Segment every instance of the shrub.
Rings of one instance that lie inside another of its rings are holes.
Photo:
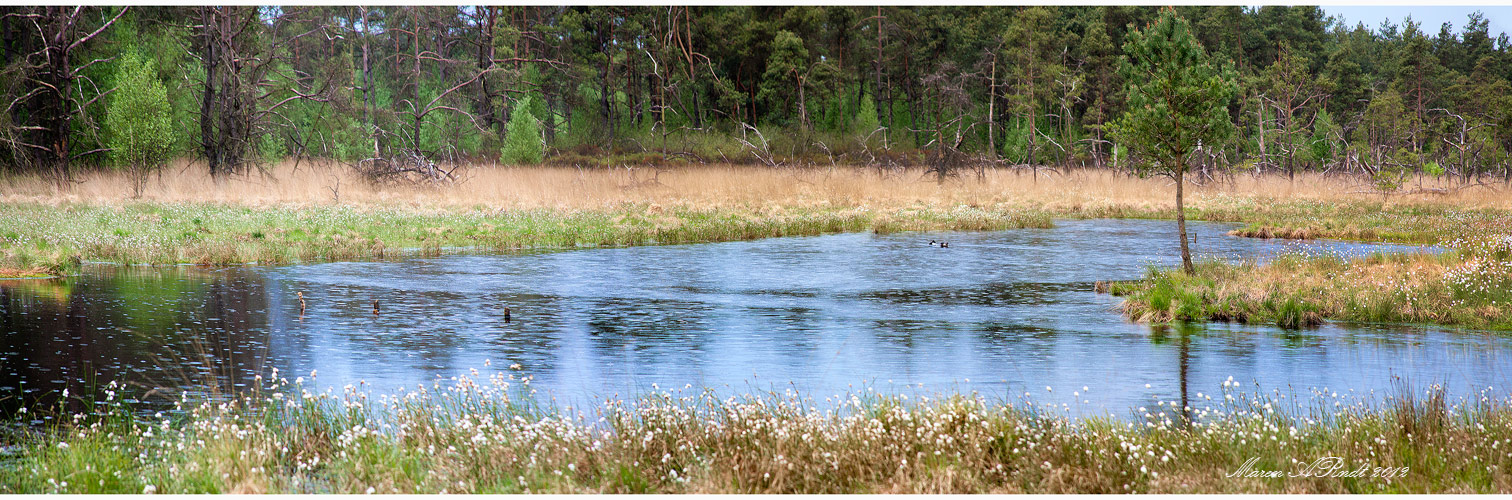
[[[118,86],[109,103],[106,121],[108,144],[112,149],[111,155],[117,167],[126,169],[131,177],[134,197],[140,196],[148,176],[167,162],[172,155],[171,110],[165,87],[157,79],[151,61],[145,61],[129,48],[117,71],[116,81]]]
[[[510,163],[523,163],[532,164],[541,162],[544,157],[544,145],[542,141],[540,124],[536,117],[531,113],[531,97],[525,97],[516,102],[507,126],[506,138],[502,156],[503,161]]]

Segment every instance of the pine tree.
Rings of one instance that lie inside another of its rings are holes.
[[[1313,161],[1319,166],[1325,165],[1332,161],[1336,152],[1336,147],[1335,139],[1338,135],[1340,129],[1326,110],[1318,110],[1313,122],[1313,133],[1309,139],[1305,159]]]
[[[531,112],[531,97],[525,97],[516,102],[507,125],[505,143],[502,155],[502,160],[509,163],[524,164],[532,164],[541,162],[544,157],[544,145],[542,141],[540,124],[536,117]]]
[[[855,132],[862,138],[870,137],[880,127],[880,123],[876,106],[874,101],[870,93],[863,95],[857,114],[854,119],[852,127]]]
[[[1183,196],[1184,175],[1187,168],[1186,157],[1199,147],[1227,140],[1234,132],[1226,108],[1237,92],[1234,70],[1227,64],[1214,64],[1192,34],[1189,23],[1166,9],[1155,24],[1147,29],[1131,32],[1123,48],[1127,56],[1120,69],[1128,84],[1128,109],[1113,127],[1114,137],[1134,156],[1142,160],[1137,168],[1142,172],[1168,176],[1176,182],[1176,211],[1183,267],[1187,273],[1194,272],[1186,235]]]
[[[1006,58],[1010,63],[1007,74],[1013,92],[1006,96],[1012,111],[1022,117],[1029,127],[1027,161],[1031,164],[1035,163],[1039,144],[1038,137],[1041,133],[1037,127],[1039,118],[1044,112],[1043,103],[1051,93],[1051,88],[1057,77],[1066,70],[1059,62],[1060,49],[1056,46],[1055,33],[1049,28],[1054,14],[1046,7],[1037,6],[1026,8],[1018,13],[1004,34]]]
[[[1093,137],[1092,148],[1094,156],[1100,164],[1109,151],[1104,141],[1106,126],[1113,116],[1114,100],[1118,94],[1117,65],[1117,53],[1100,14],[1085,29],[1080,48],[1085,58],[1084,70],[1087,74],[1086,108],[1081,121]]]

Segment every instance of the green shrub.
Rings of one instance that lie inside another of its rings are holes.
[[[531,111],[531,97],[525,97],[516,102],[508,123],[504,148],[502,154],[502,161],[509,163],[519,163],[532,164],[541,162],[544,157],[544,144],[541,138],[541,130],[539,122]]]
[[[132,50],[128,49],[116,76],[117,88],[109,103],[106,124],[109,145],[112,149],[111,155],[118,167],[126,169],[131,177],[134,197],[139,197],[149,175],[167,162],[172,156],[171,110],[165,87],[156,77],[151,61],[144,61]]]

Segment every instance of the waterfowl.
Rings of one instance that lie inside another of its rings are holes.
[[[941,241],[940,244],[940,248],[948,248],[948,243],[943,241]]]
[[[373,299],[372,302],[373,312],[374,316],[379,315],[380,311],[379,301],[377,299]]]
[[[303,295],[302,291],[297,292],[298,296],[299,310],[301,315],[303,315],[306,309],[306,302]]]
[[[935,240],[931,239],[929,243],[929,245],[933,247],[937,246],[938,242]]]
[[[504,310],[504,322],[506,323],[510,323],[511,319],[511,311],[509,307],[505,307]]]

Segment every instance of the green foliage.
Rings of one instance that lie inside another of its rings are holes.
[[[1229,64],[1213,64],[1193,36],[1189,24],[1167,9],[1153,27],[1132,32],[1124,46],[1127,56],[1120,70],[1128,84],[1128,109],[1113,127],[1114,137],[1134,156],[1139,158],[1141,170],[1178,176],[1186,170],[1185,157],[1202,144],[1214,144],[1227,139],[1233,132],[1227,109],[1237,90],[1234,71]]]
[[[1123,47],[1128,56],[1119,68],[1128,84],[1128,108],[1112,129],[1115,140],[1123,144],[1137,160],[1134,167],[1143,173],[1154,172],[1172,177],[1177,183],[1176,202],[1183,267],[1189,273],[1194,270],[1186,239],[1182,191],[1188,155],[1203,145],[1213,146],[1229,140],[1235,131],[1226,109],[1238,90],[1232,65],[1213,63],[1191,32],[1190,25],[1171,10],[1166,10],[1152,27],[1132,32]]]
[[[531,97],[525,97],[516,102],[508,122],[504,148],[502,152],[502,160],[507,163],[526,164],[540,163],[544,157],[544,144],[541,138],[541,129],[539,121],[532,114]]]
[[[1331,114],[1324,110],[1320,110],[1314,119],[1312,136],[1308,140],[1305,159],[1320,165],[1326,164],[1333,161],[1337,146],[1333,138],[1339,133],[1339,128],[1333,121]]]
[[[273,133],[266,133],[258,136],[256,150],[258,158],[263,162],[272,163],[283,159],[290,154],[283,139]]]
[[[876,105],[870,93],[863,96],[855,116],[852,122],[851,129],[863,137],[871,136],[875,140],[880,134],[872,135],[880,126],[877,109]]]
[[[1030,126],[1025,120],[1015,119],[1005,123],[1001,140],[1001,154],[1006,161],[1013,164],[1029,163]]]
[[[462,113],[445,109],[436,109],[427,114],[423,120],[421,135],[421,149],[441,159],[453,161],[465,156],[478,152],[481,145],[484,132],[479,130],[470,117]],[[421,89],[421,103],[429,102],[444,89],[445,82],[436,79],[428,81]],[[454,93],[443,99],[461,99]],[[453,107],[462,105],[453,102]]]
[[[1423,173],[1436,177],[1444,175],[1445,169],[1437,161],[1430,161],[1423,165]]]
[[[140,196],[148,175],[166,163],[172,156],[171,112],[166,89],[157,79],[151,61],[144,61],[132,51],[127,51],[116,75],[117,89],[110,99],[106,125],[110,132],[108,140],[116,165],[127,170],[133,179],[134,196]]]
[[[1228,156],[1220,163],[1325,168],[1356,152],[1369,171],[1398,171],[1404,149],[1416,156],[1408,170],[1419,174],[1430,161],[1467,176],[1512,170],[1512,83],[1512,50],[1497,41],[1483,15],[1428,34],[1416,23],[1370,27],[1329,23],[1313,6],[1215,7],[1052,6],[1018,7],[734,7],[662,12],[647,8],[574,8],[557,15],[509,14],[494,6],[460,12],[448,7],[373,7],[359,24],[353,8],[264,9],[265,23],[253,23],[236,38],[245,41],[249,99],[257,105],[249,149],[264,161],[296,154],[353,161],[374,155],[374,149],[416,148],[442,162],[503,150],[505,129],[493,120],[523,91],[550,147],[613,155],[642,148],[678,149],[664,132],[689,129],[723,136],[693,142],[733,141],[743,121],[762,127],[771,142],[791,145],[779,155],[808,156],[820,135],[829,148],[855,147],[855,138],[889,126],[872,140],[906,153],[932,140],[931,128],[961,114],[965,152],[986,153],[988,109],[999,126],[1014,118],[1029,131],[1011,130],[999,146],[1023,162],[1106,160],[1117,124],[1123,159],[1147,167],[1177,163],[1153,154],[1151,138],[1167,138],[1182,149],[1195,145],[1207,124],[1177,123],[1142,91],[1163,84],[1142,61],[1158,51],[1148,43],[1162,18],[1184,18],[1181,31],[1197,50],[1194,80],[1163,80],[1195,90],[1203,77],[1237,81],[1240,104],[1228,110],[1240,137],[1218,130],[1199,139]],[[69,91],[78,100],[111,89],[124,52],[135,51],[168,89],[172,149],[183,154],[199,150],[205,77],[202,24],[177,22],[197,14],[182,7],[133,8],[107,30],[69,56],[79,72]],[[0,96],[17,103],[0,124],[35,151],[61,144],[47,127],[67,127],[66,148],[80,164],[115,161],[102,153],[112,133],[105,124],[109,96],[48,125],[37,118],[56,114],[56,103],[44,98],[42,65],[24,64],[0,74]],[[40,45],[36,29],[12,30],[10,62],[32,61],[19,52]],[[26,145],[0,149],[0,163],[27,165]],[[408,113],[454,87],[416,128]],[[82,36],[117,11],[107,6],[88,13],[90,27],[69,36]],[[1124,113],[1159,118],[1165,129],[1140,130]],[[496,30],[482,30],[473,15],[513,18]],[[298,36],[320,26],[346,26],[342,36]],[[1158,55],[1182,55],[1172,30]],[[479,49],[490,49],[499,66],[489,71]],[[939,82],[941,76],[971,82],[957,90]],[[1263,120],[1266,158],[1258,158]],[[705,159],[734,154],[720,147]],[[417,76],[409,61],[422,53]],[[424,37],[403,34],[424,25]],[[651,120],[655,103],[667,106]],[[659,118],[666,130],[651,130]]]
[[[1376,95],[1366,107],[1362,125],[1356,128],[1353,135],[1362,161],[1373,168],[1373,178],[1381,191],[1397,190],[1409,176],[1421,159],[1421,155],[1412,149],[1411,134],[1419,123],[1415,115],[1407,111],[1402,94],[1389,89]]]
[[[799,78],[808,72],[810,54],[802,39],[792,32],[784,30],[777,32],[771,43],[772,49],[766,61],[766,69],[762,77],[757,99],[771,107],[780,123],[797,118],[797,100],[799,96]]]
[[[1039,122],[1041,115],[1053,107],[1051,98],[1058,93],[1054,87],[1068,77],[1066,68],[1062,65],[1055,31],[1047,28],[1054,16],[1048,7],[1036,6],[1020,10],[1003,35],[1006,74],[1010,92],[1005,95],[1009,110],[1023,120],[1029,128],[1025,136],[1025,161],[1034,162],[1041,154]]]

